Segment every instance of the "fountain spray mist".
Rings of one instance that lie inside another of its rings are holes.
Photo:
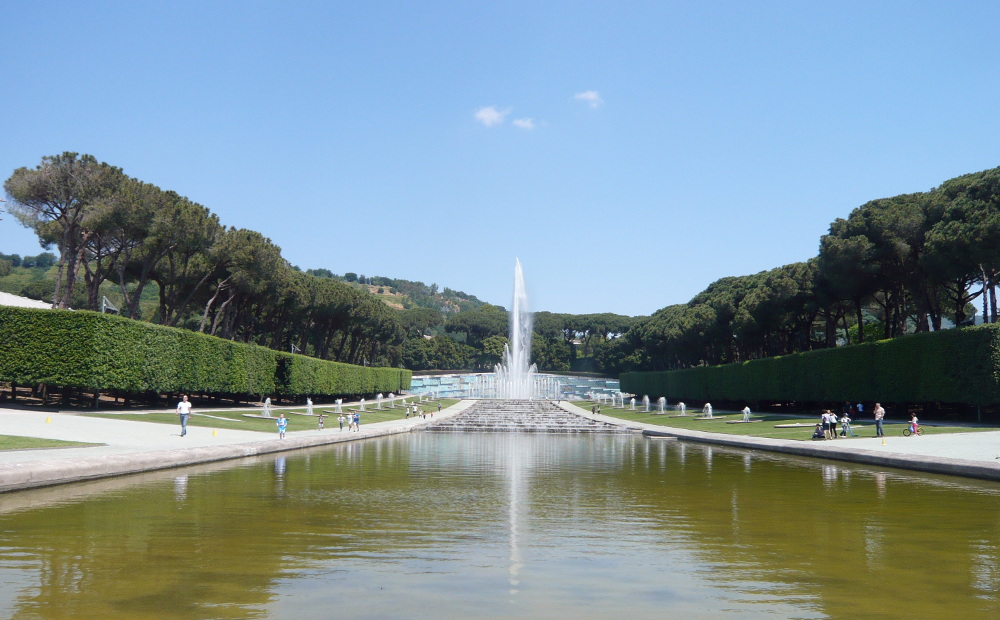
[[[528,308],[527,297],[522,268],[518,258],[515,264],[513,304],[510,314],[509,339],[504,351],[503,361],[495,367],[498,392],[498,398],[525,399],[534,397],[536,366],[532,364],[529,367],[533,323],[531,314]]]

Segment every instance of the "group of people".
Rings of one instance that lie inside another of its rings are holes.
[[[856,411],[858,416],[863,413],[864,409],[863,403],[857,403],[856,408],[845,402],[843,413],[839,416],[830,410],[824,410],[821,416],[821,421],[817,424],[813,434],[813,439],[821,439],[830,440],[838,438],[838,423],[840,426],[839,437],[857,437],[851,426],[852,416]],[[880,403],[876,403],[873,411],[876,429],[876,437],[884,437],[883,424],[886,412]],[[915,415],[911,413],[911,420],[916,420]]]
[[[850,436],[852,437],[856,436],[851,427],[852,420],[848,412],[843,413],[838,419],[837,414],[829,410],[824,410],[821,416],[821,422],[817,424],[813,436],[814,439],[820,439],[831,440],[837,438],[837,428],[838,422],[841,426],[840,435],[842,437]]]
[[[351,432],[360,432],[360,415],[357,411],[346,416],[342,413],[339,415],[338,420],[341,433],[344,429],[345,421],[348,425],[348,430]]]
[[[339,414],[338,421],[341,432],[344,430],[345,422],[348,426],[348,430],[352,432],[360,432],[360,414],[356,412],[346,416],[342,413]],[[283,412],[276,421],[280,439],[284,439],[288,422]],[[319,414],[318,419],[318,430],[324,430],[324,420],[325,416]]]
[[[422,409],[417,405],[407,406],[406,411],[405,417],[408,419],[411,415],[415,418],[419,416],[426,420],[428,413],[432,418],[435,412],[432,410],[428,412]],[[441,408],[440,402],[437,407],[438,412],[440,412]]]

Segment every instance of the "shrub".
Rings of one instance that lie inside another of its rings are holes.
[[[105,391],[176,393],[181,392],[223,395],[360,395],[409,389],[410,371],[391,368],[367,368],[274,351],[252,344],[238,343],[191,331],[148,324],[115,316],[83,311],[36,310],[0,307],[0,380],[26,384],[40,383]]]
[[[897,403],[917,403],[936,402],[982,406],[1000,404],[1000,325],[992,324],[971,328],[945,330],[862,344],[712,367],[701,367],[675,371],[625,373],[621,375],[621,389],[627,392],[694,400],[824,402],[864,400]]]

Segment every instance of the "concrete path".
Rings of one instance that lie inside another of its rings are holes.
[[[0,451],[0,492],[129,474],[312,447],[402,433],[459,414],[477,401],[465,400],[430,418],[399,419],[375,424],[363,424],[359,433],[331,429],[290,432],[285,440],[278,439],[276,432],[225,430],[189,426],[187,437],[179,437],[179,426],[92,417],[69,413],[50,413],[0,409],[0,434],[78,441],[105,444],[91,447]],[[752,437],[679,429],[628,421],[605,415],[595,415],[565,400],[559,405],[567,411],[648,434],[734,447],[995,480],[1000,480],[1000,431],[902,437],[900,425],[889,425],[885,445],[876,437],[813,442]]]
[[[284,440],[279,439],[276,432],[245,431],[188,426],[187,436],[180,437],[180,426],[96,417],[70,413],[29,412],[0,408],[0,434],[105,444],[85,447],[0,451],[0,492],[211,462],[403,433],[458,414],[476,401],[462,401],[432,417],[391,420],[385,422],[361,425],[360,432],[340,431],[336,424],[323,430],[289,432]]]
[[[1000,431],[991,431],[903,437],[901,424],[886,425],[885,446],[880,438],[856,438],[825,441],[807,441],[763,438],[681,429],[623,420],[602,414],[595,415],[571,403],[563,403],[564,408],[588,417],[625,425],[649,435],[670,436],[685,440],[829,459],[970,477],[1000,480]]]

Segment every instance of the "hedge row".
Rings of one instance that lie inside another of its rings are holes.
[[[409,388],[411,372],[403,369],[361,367],[275,351],[254,345],[238,343],[186,330],[171,328],[85,311],[59,311],[0,307],[0,380],[29,385],[38,383],[103,391],[175,393],[182,392],[223,395],[348,396],[401,391]]]
[[[984,406],[1000,404],[1000,325],[993,324],[972,328],[943,330],[894,339],[712,367],[701,367],[676,371],[623,373],[620,378],[622,392],[698,402],[717,400],[723,401],[825,403],[863,400],[890,403],[946,403]]]

